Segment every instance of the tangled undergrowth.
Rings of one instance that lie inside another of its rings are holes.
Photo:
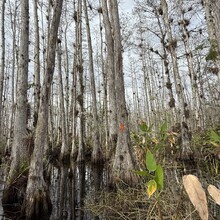
[[[122,220],[120,219],[129,220],[163,220],[167,219],[172,220],[179,220],[188,219],[199,220],[201,219],[194,207],[191,203],[183,187],[178,169],[174,168],[169,168],[165,170],[166,178],[165,187],[163,191],[160,192],[158,197],[154,195],[150,198],[148,198],[146,186],[144,181],[138,186],[134,188],[126,187],[116,187],[117,191],[96,191],[86,196],[85,203],[85,210],[95,216],[99,216],[99,219],[108,220]],[[208,197],[209,209],[209,220],[215,220],[220,219],[220,213],[218,205],[216,205],[210,197]],[[206,190],[209,183],[217,184],[216,177],[212,179],[203,177],[202,181],[203,185]]]

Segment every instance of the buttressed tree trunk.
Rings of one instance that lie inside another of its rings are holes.
[[[113,164],[113,177],[116,179],[120,179],[130,184],[135,184],[137,180],[136,176],[135,176],[133,171],[135,168],[135,162],[133,153],[131,149],[131,144],[129,128],[128,121],[128,113],[126,108],[125,93],[124,83],[123,70],[122,46],[121,41],[120,25],[119,21],[118,4],[117,0],[112,0],[112,18],[113,22],[112,26],[114,34],[114,47],[115,63],[114,67],[116,75],[115,82],[117,94],[116,99],[117,97],[117,110],[118,122],[117,126],[118,134],[116,150],[115,156]]]
[[[50,29],[48,50],[47,57],[47,64],[43,82],[39,109],[37,127],[36,126],[35,146],[31,161],[28,181],[25,202],[24,207],[27,219],[49,219],[48,215],[51,210],[51,204],[48,191],[43,176],[43,162],[44,150],[47,144],[48,115],[48,107],[50,98],[50,94],[51,86],[53,81],[53,77],[55,62],[56,47],[58,30],[62,10],[63,0],[57,0],[54,6],[54,10],[51,24]]]
[[[27,168],[29,164],[29,158],[27,146],[25,143],[25,138],[27,126],[27,96],[28,74],[28,70],[29,54],[28,50],[29,40],[29,0],[23,0],[21,4],[21,34],[20,38],[19,59],[19,69],[17,81],[17,85],[16,108],[14,126],[14,136],[12,145],[11,160],[11,164],[6,186],[5,187],[3,197],[3,203],[12,203],[17,201],[16,198],[11,199],[11,192],[15,191],[15,195],[12,196],[23,197],[22,193],[26,192],[25,191],[26,179],[22,179],[20,174],[24,172]],[[21,181],[24,180],[24,181],[19,184],[19,181]],[[17,185],[20,185],[20,190]],[[23,198],[17,198],[18,200]]]

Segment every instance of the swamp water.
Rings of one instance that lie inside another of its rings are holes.
[[[49,166],[50,178],[46,178],[46,181],[49,186],[51,202],[53,207],[51,217],[50,215],[50,220],[100,220],[103,218],[100,216],[95,216],[89,211],[84,209],[84,202],[86,198],[95,201],[95,196],[97,191],[105,189],[107,190],[108,180],[108,172],[103,165],[93,167],[89,164],[83,164],[71,166],[54,166],[50,164]],[[2,205],[1,199],[4,185],[2,181],[4,178],[1,172],[0,175],[0,220],[21,219],[14,213],[11,215],[4,215],[4,211]]]

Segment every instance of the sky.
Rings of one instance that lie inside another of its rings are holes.
[[[121,3],[120,7],[119,5],[120,10],[122,10],[122,11],[131,13],[134,6],[134,0],[122,0]]]

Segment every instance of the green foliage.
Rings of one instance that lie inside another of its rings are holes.
[[[217,58],[218,57],[217,44],[214,40],[211,40],[211,46],[207,55],[205,59],[207,60],[205,61],[215,61]]]
[[[160,189],[163,189],[164,185],[164,174],[163,169],[161,165],[157,165],[157,168],[155,172],[155,180],[157,184]]]
[[[214,51],[213,48],[210,48],[210,49],[205,59],[207,60],[205,61],[215,61],[217,59],[218,53],[215,49]]]
[[[216,143],[220,143],[220,135],[219,135],[213,130],[211,130],[210,133],[210,140],[215,143],[218,144]]]
[[[220,135],[219,135],[213,130],[211,130],[210,133],[210,143],[217,148],[220,148]]]
[[[165,121],[161,126],[160,130],[161,134],[164,134],[167,130],[167,123]]]
[[[145,133],[153,131],[152,130],[153,125],[152,125],[148,127],[149,126],[145,123],[147,122],[142,122],[139,126],[141,132]]]
[[[156,161],[153,155],[150,151],[151,150],[147,150],[146,157],[146,170],[142,171],[136,171],[135,173],[139,175],[144,177],[148,177],[148,179],[150,179],[147,183],[147,192],[149,197],[150,197],[156,192],[159,190],[162,190],[164,186],[164,174],[162,166],[156,163]]]
[[[148,150],[147,149],[146,158],[146,162],[145,160],[146,164],[146,167],[149,172],[155,171],[157,168],[156,161],[152,153]]]
[[[170,155],[170,150],[177,142],[178,134],[168,130],[168,126],[166,120],[158,129],[157,131],[153,131],[153,125],[147,126],[146,122],[142,122],[139,126],[139,133],[132,133],[131,136],[134,146],[137,146],[142,149],[142,152],[144,152],[144,158],[139,156],[139,160],[143,160],[144,162],[139,161],[139,163],[142,168],[143,169],[134,173],[145,178],[146,182],[148,196],[150,197],[156,192],[158,196],[160,191],[164,188],[164,171],[161,165],[161,161],[165,162],[164,161],[164,157],[166,153]]]

